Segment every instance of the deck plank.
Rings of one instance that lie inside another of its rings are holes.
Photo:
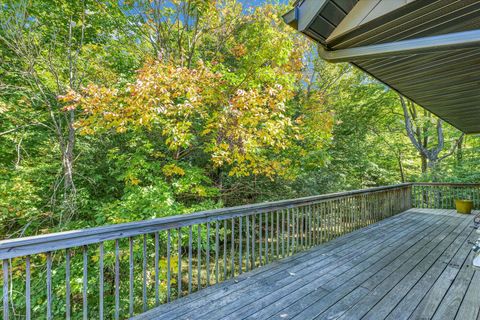
[[[480,271],[476,270],[473,277],[469,287],[465,295],[457,314],[456,319],[460,320],[465,319],[476,319],[480,314]]]
[[[458,267],[462,265],[471,250],[471,246],[470,242],[475,240],[477,236],[475,232],[471,229],[470,233],[466,232],[464,236],[467,239],[460,245],[459,249],[452,258],[448,261],[448,254],[439,259],[435,264],[415,285],[392,310],[386,319],[388,320],[399,319],[408,319],[420,302],[427,294],[442,275],[449,267],[452,268]]]
[[[308,319],[361,319],[407,319],[474,319],[479,316],[480,300],[480,287],[474,284],[480,282],[480,271],[474,271],[471,266],[471,242],[477,236],[471,227],[473,216],[461,216],[450,210],[414,209],[353,232],[299,254],[278,261],[179,299],[138,316],[136,320],[159,319]]]
[[[251,289],[260,282],[265,282],[266,279],[277,276],[284,277],[296,272],[298,270],[302,270],[311,265],[315,265],[319,267],[330,260],[337,261],[340,255],[357,252],[366,246],[371,245],[371,241],[377,238],[383,241],[390,229],[407,224],[415,225],[424,220],[433,219],[433,216],[415,216],[408,212],[385,220],[379,223],[366,228],[361,229],[303,253],[300,253],[292,257],[286,258],[237,277],[235,280],[230,280],[216,286],[210,287],[186,297],[162,306],[155,310],[150,311],[140,317],[143,319],[150,319],[150,317],[157,319],[168,319],[182,315],[182,311],[186,312],[195,309],[204,307],[219,299],[226,303],[224,298],[233,293],[241,292],[245,289]]]
[[[474,270],[470,262],[472,261],[473,255],[473,251],[465,261],[460,271],[444,297],[440,303],[432,319],[437,320],[444,320],[455,319],[459,308],[463,300],[465,294],[472,280],[474,274]]]
[[[337,278],[341,274],[346,273],[351,276],[361,272],[363,270],[353,270],[352,267],[358,264],[365,264],[365,261],[376,255],[380,256],[383,251],[383,255],[391,246],[405,238],[415,233],[422,224],[414,223],[413,228],[408,227],[402,232],[395,234],[395,236],[389,236],[378,245],[373,242],[369,243],[368,250],[354,253],[354,258],[350,260],[334,264],[328,269],[322,270],[322,276],[317,276],[317,272],[313,272],[304,278],[306,284],[301,287],[293,289],[288,285],[251,302],[246,304],[241,308],[231,312],[230,317],[258,319],[263,318],[276,312],[281,305],[285,306],[295,301],[297,297],[302,297],[302,295],[313,291],[316,297],[322,294],[328,294],[330,290],[320,287],[325,283]]]
[[[471,232],[468,228],[469,221],[464,221],[440,243],[428,253],[422,252],[419,253],[425,257],[415,266],[399,281],[395,285],[391,284],[401,277],[399,277],[399,272],[395,271],[395,276],[391,276],[383,281],[381,288],[379,285],[378,291],[387,293],[380,299],[372,299],[370,306],[377,302],[368,312],[363,319],[371,319],[386,318],[393,308],[410,290],[418,281],[434,267],[436,262],[438,266],[445,265],[443,262],[445,259],[449,261],[461,247],[465,242]],[[452,239],[454,240],[449,243]]]
[[[421,240],[416,242],[406,251],[401,254],[395,250],[390,251],[395,260],[389,259],[375,263],[367,272],[364,272],[354,281],[347,282],[328,297],[329,298],[313,304],[294,317],[294,319],[312,319],[318,317],[322,318],[330,316],[337,317],[343,314],[342,319],[357,319],[366,314],[371,307],[371,303],[384,294],[384,290],[392,283],[383,281],[392,274],[395,279],[402,276],[408,269],[412,265],[417,263],[424,255],[428,251],[433,250],[436,244],[436,240],[445,237],[455,228],[455,224],[448,221],[442,224],[440,228],[435,229]],[[357,295],[357,291],[363,291],[366,289],[370,291],[360,303],[356,303],[354,307],[345,312],[347,310],[336,310],[335,305],[343,299],[350,299],[350,295]],[[376,288],[381,283],[386,283],[384,287]],[[327,315],[321,316],[323,312],[328,312]],[[333,308],[329,313],[328,308]],[[398,272],[399,267],[403,270]]]
[[[305,295],[299,300],[291,305],[287,304],[276,314],[274,318],[281,319],[287,319],[293,317],[305,309],[320,300],[315,309],[327,308],[358,287],[365,279],[374,274],[389,261],[395,258],[396,254],[392,254],[392,251],[399,252],[403,252],[422,238],[424,232],[428,233],[437,227],[442,226],[441,220],[432,225],[427,223],[427,228],[416,229],[416,234],[405,234],[409,238],[405,241],[392,237],[394,244],[387,243],[387,250],[380,250],[364,261],[355,266],[351,267],[341,274],[337,274],[334,270],[336,276],[332,279],[323,283],[321,287],[331,290],[329,296],[323,299],[314,292],[309,293]],[[383,264],[381,263],[372,268],[375,263],[383,260]],[[361,288],[357,290],[363,291]]]

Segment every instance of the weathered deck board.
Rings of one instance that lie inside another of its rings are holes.
[[[135,318],[139,320],[154,319],[310,319],[409,319],[475,319],[479,316],[480,300],[480,272],[471,269],[471,242],[478,236],[472,229],[472,216],[459,215],[449,210],[413,209],[404,213],[351,233],[320,246],[241,275],[234,279],[205,289],[152,310]]]
[[[174,314],[179,315],[181,311],[186,312],[193,309],[203,307],[213,301],[223,298],[231,293],[235,293],[245,288],[250,288],[258,282],[258,279],[266,279],[270,276],[283,272],[288,271],[287,277],[293,270],[305,268],[303,262],[319,266],[314,259],[316,257],[326,260],[332,258],[338,261],[338,256],[342,251],[347,250],[356,253],[364,246],[369,246],[376,237],[383,239],[388,230],[408,224],[404,219],[398,219],[394,217],[382,221],[376,224],[360,230],[350,233],[348,237],[342,237],[325,244],[315,249],[286,258],[237,277],[235,282],[228,281],[216,286],[204,289],[199,293],[194,294],[166,305],[162,306],[162,313],[161,317],[167,319]],[[413,219],[411,223],[418,223],[419,219]],[[178,305],[182,305],[182,310],[179,310]],[[424,219],[431,218],[431,217],[425,215]],[[374,237],[370,231],[374,231]]]

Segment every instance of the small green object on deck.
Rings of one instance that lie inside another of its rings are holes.
[[[459,199],[455,200],[455,206],[458,213],[465,214],[470,214],[473,208],[473,201],[471,200],[462,200]]]

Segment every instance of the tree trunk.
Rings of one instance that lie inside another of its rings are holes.
[[[75,141],[75,129],[74,127],[75,115],[73,110],[70,110],[68,117],[68,134],[66,143],[64,147],[63,154],[64,181],[64,189],[65,193],[75,192],[75,188],[73,178],[74,149]]]
[[[465,141],[464,136],[462,136],[459,141],[456,154],[457,165],[460,165],[463,159],[463,145]]]
[[[421,161],[421,170],[422,174],[427,172],[428,166],[428,161],[425,155],[421,154],[420,153]]]
[[[399,168],[401,180],[402,183],[406,182],[405,181],[405,177],[403,165],[400,151],[397,157]]]

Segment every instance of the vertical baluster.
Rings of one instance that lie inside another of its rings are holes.
[[[51,252],[48,252],[46,258],[47,256],[47,320],[48,320],[52,319],[52,289],[51,284],[52,286],[51,279],[52,265],[52,261]]]
[[[142,292],[143,312],[147,311],[148,308],[147,303],[147,236],[145,233],[143,236],[143,250],[142,254],[143,258],[142,271],[143,276],[142,277],[143,279]]]
[[[197,229],[197,287],[199,291],[201,288],[201,224],[198,224]]]
[[[291,208],[290,213],[291,218],[290,227],[290,250],[289,255],[291,255],[294,253],[295,249],[295,220],[295,208]]]
[[[242,274],[243,268],[242,264],[243,260],[242,247],[243,238],[242,233],[242,217],[239,217],[239,274]]]
[[[325,201],[323,204],[322,211],[322,221],[323,219],[322,225],[323,223],[322,232],[322,243],[328,241],[328,226],[329,226],[327,214],[328,213],[329,201]]]
[[[265,214],[265,263],[268,264],[269,262],[269,222],[269,217],[267,211]]]
[[[8,293],[9,277],[9,263],[8,259],[3,259],[3,271],[2,269],[3,275],[3,316],[4,320],[8,320],[9,318],[9,297]]]
[[[115,319],[118,320],[119,318],[119,294],[120,286],[119,279],[120,267],[119,246],[119,241],[117,238],[115,241]]]
[[[306,225],[305,220],[305,207],[301,206],[303,207],[299,207],[298,210],[300,214],[300,223],[299,227],[300,227],[299,231],[300,237],[300,244],[299,248],[301,252],[304,248],[305,244],[305,229]]]
[[[315,219],[316,235],[315,240],[316,238],[315,245],[319,245],[321,242],[321,223],[320,225],[321,219],[321,203],[317,203],[315,207],[315,211],[314,215]]]
[[[336,202],[335,219],[335,228],[336,226],[335,233],[335,238],[338,237],[339,234],[341,234],[343,226],[341,221],[342,219],[341,214],[342,216],[342,199],[337,199]]]
[[[70,258],[71,256],[70,249],[66,249],[66,259],[65,263],[66,273],[66,319],[69,320],[71,317],[71,293],[70,274],[70,267],[71,269],[70,262]]]
[[[259,265],[261,266],[263,265],[262,244],[263,241],[262,236],[262,229],[263,225],[262,222],[262,218],[263,214],[261,213],[259,213],[259,261],[260,259]]]
[[[334,209],[335,202],[336,201],[332,200],[330,202],[329,200],[328,213],[328,224],[329,224],[328,228],[329,230],[328,241],[332,240],[334,236],[334,221],[335,207]]]
[[[129,313],[130,317],[133,317],[134,309],[134,254],[133,249],[134,251],[133,245],[134,247],[133,238],[129,236]]]
[[[324,243],[328,241],[328,226],[327,215],[328,205],[328,201],[326,201],[322,203],[322,207],[321,210],[322,210],[321,214],[322,218],[321,224],[321,228],[322,236],[321,234],[322,243]]]
[[[206,278],[207,276],[206,285],[209,286],[210,286],[210,223],[209,220],[206,224],[206,233],[207,231],[206,240]]]
[[[188,250],[188,289],[189,295],[192,291],[192,225],[190,225],[189,227],[189,231]]]
[[[223,254],[224,272],[224,280],[227,279],[227,266],[228,268],[227,261],[227,220],[224,220],[224,237],[223,250]]]
[[[233,278],[235,275],[235,235],[234,218],[232,218],[231,221],[231,277]]]
[[[275,244],[274,235],[274,218],[275,212],[270,212],[271,221],[270,226],[271,230],[270,235],[270,248],[272,260],[274,259],[274,251],[275,247],[274,242]]]
[[[331,235],[330,240],[336,239],[335,238],[335,237],[337,230],[337,224],[336,222],[338,210],[337,202],[336,200],[332,200],[330,206],[331,204],[331,213],[330,218],[331,218],[330,222],[331,230]]]
[[[295,248],[294,252],[297,253],[299,250],[300,241],[299,237],[300,233],[300,212],[298,207],[296,208],[295,209],[296,220],[295,239]]]
[[[335,238],[338,237],[339,234],[341,234],[343,226],[342,223],[342,219],[343,207],[342,205],[343,199],[339,199],[337,200],[336,201],[335,220]]]
[[[319,229],[320,235],[319,234],[320,242],[320,243],[324,243],[326,241],[327,235],[326,230],[327,226],[327,222],[325,218],[325,212],[327,209],[327,205],[325,201],[320,203],[320,211],[319,215],[320,215]]]
[[[215,279],[216,283],[219,283],[219,221],[218,219],[215,223]]]
[[[320,242],[320,203],[316,203],[313,207],[313,215],[314,235],[314,239],[313,243],[315,246],[319,244]]]
[[[299,209],[301,213],[301,227],[300,231],[301,235],[301,250],[304,250],[307,244],[307,225],[306,212],[306,208],[307,207],[303,206],[299,208]]]
[[[100,241],[99,248],[100,253],[99,258],[99,316],[100,320],[104,320],[104,243]]]
[[[311,213],[311,204],[310,204],[305,207],[306,214],[305,212],[306,226],[306,247],[309,248],[311,247],[312,235]]]
[[[323,201],[322,214],[322,225],[323,223],[322,232],[322,242],[327,242],[329,239],[329,234],[330,224],[328,218],[328,212],[330,205],[330,201],[328,200],[324,202]]]
[[[297,253],[300,246],[300,210],[297,206],[294,210],[295,210],[295,248],[294,252]]]
[[[249,269],[249,264],[251,263],[250,258],[250,217],[248,216],[246,216],[246,270],[248,273]]]
[[[155,303],[157,307],[160,303],[159,298],[159,272],[160,274],[159,265],[159,233],[155,231],[155,241],[154,239],[155,245]]]
[[[342,222],[343,220],[342,227],[343,227],[340,233],[340,235],[346,234],[348,231],[350,220],[350,210],[349,212],[350,206],[349,208],[350,203],[350,199],[347,197],[342,200],[342,213],[343,211],[342,218]]]
[[[316,245],[316,238],[317,240],[316,231],[316,208],[317,204],[311,204],[309,209],[310,211],[310,225],[311,241],[310,245],[311,247]]]
[[[276,258],[279,259],[280,257],[279,245],[280,239],[280,231],[279,233],[280,227],[280,221],[279,216],[280,218],[280,213],[277,209],[276,214]]]
[[[321,244],[322,242],[322,202],[321,202],[317,204],[316,218],[317,220],[317,245]]]
[[[178,259],[177,266],[178,264],[177,275],[177,296],[180,298],[182,294],[182,249],[181,232],[181,228],[178,228],[177,231],[178,243],[177,241],[178,251]]]
[[[308,207],[308,247],[312,247],[312,206],[311,203]]]
[[[318,218],[320,214],[320,205],[321,204],[317,203],[313,206],[313,213],[312,217],[313,221],[313,245],[315,246],[319,244],[320,242],[319,237],[320,239],[320,226],[318,222]]]
[[[352,197],[348,197],[346,200],[346,208],[347,216],[346,227],[343,234],[353,231],[354,221],[354,212],[356,207],[355,203],[355,199],[354,196]]]
[[[349,214],[349,226],[348,228],[349,232],[353,231],[357,229],[357,224],[361,213],[361,209],[360,196],[353,196],[353,197],[349,199],[349,204],[348,208]]]
[[[31,267],[30,256],[26,256],[26,291],[25,295],[26,301],[26,320],[30,320],[31,318]]]
[[[326,201],[324,204],[323,212],[324,222],[324,242],[328,242],[330,239],[330,215],[329,217],[331,205],[331,201]]]
[[[310,204],[308,210],[309,210],[310,222],[309,221],[310,227],[310,247],[316,246],[315,245],[315,241],[316,237],[315,232],[316,232],[315,227],[315,212],[316,204]]]
[[[171,290],[171,268],[170,270],[171,262],[171,231],[169,228],[167,231],[167,302],[170,302]]]
[[[295,254],[297,251],[298,228],[298,221],[299,223],[298,217],[298,213],[297,208],[292,208],[292,250],[292,254]]]
[[[359,198],[359,196],[355,196],[350,199],[349,213],[350,211],[350,222],[349,231],[354,231],[356,228],[358,217],[360,213]]]
[[[256,266],[255,253],[255,222],[256,218],[255,215],[256,214],[252,215],[252,247],[251,252],[252,258],[251,263],[251,267],[252,271]]]
[[[361,196],[362,206],[362,214],[360,215],[359,228],[361,228],[365,226],[365,222],[368,218],[368,199],[367,195],[363,195]]]
[[[290,209],[287,209],[287,232],[286,236],[287,248],[287,256],[291,255],[290,254]]]
[[[301,206],[303,207],[299,207],[300,217],[300,244],[301,250],[304,250],[304,246],[306,245],[305,236],[306,232],[305,231],[306,227],[305,214],[305,207]]]
[[[284,258],[285,256],[285,210],[282,210],[281,213],[281,241],[282,249],[281,257]]]
[[[334,208],[334,212],[333,216],[334,218],[334,222],[333,224],[335,228],[334,230],[333,237],[334,239],[339,236],[337,235],[340,233],[341,227],[341,222],[339,221],[340,217],[341,204],[339,199],[335,200],[334,201],[335,205]]]
[[[369,197],[367,194],[362,196],[362,203],[364,214],[363,212],[363,217],[361,223],[361,227],[366,227],[364,226],[368,225],[369,215],[370,217],[370,210]]]
[[[87,245],[83,246],[83,286],[82,290],[83,296],[83,319],[86,320],[88,319],[88,301],[87,297],[88,281],[88,256]]]
[[[315,231],[315,236],[314,245],[316,245],[320,244],[320,203],[316,203],[314,207],[313,215]]]
[[[368,198],[369,213],[369,217],[367,225],[369,225],[373,223],[374,222],[375,212],[375,201],[374,194],[368,194],[367,200]]]

